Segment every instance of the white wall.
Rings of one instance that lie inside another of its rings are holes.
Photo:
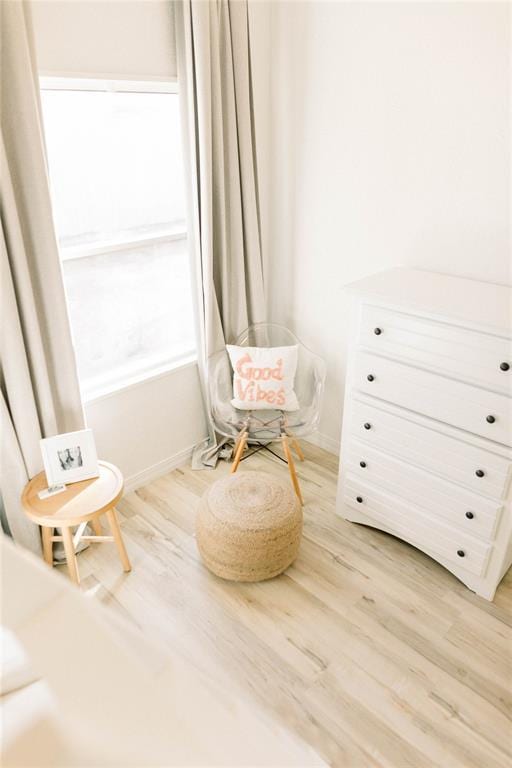
[[[197,364],[190,364],[157,378],[147,380],[138,384],[93,400],[85,405],[87,424],[93,429],[100,456],[114,463],[122,469],[128,489],[135,488],[188,460],[193,446],[206,436],[206,427],[201,397]]]
[[[371,273],[400,264],[500,283],[510,282],[510,6],[499,3],[418,3],[282,2],[272,6],[271,176],[269,187],[270,235],[270,273],[268,283],[273,317],[293,327],[300,337],[328,360],[328,382],[321,431],[324,445],[334,450],[339,442],[347,317],[342,285]]]
[[[97,77],[104,75],[114,78],[151,79],[172,79],[176,72],[172,24],[171,3],[166,0],[99,0],[75,0],[59,1],[37,0],[31,4],[39,71],[45,74]],[[124,474],[128,487],[134,487],[186,460],[193,445],[207,435],[197,364],[177,369],[84,404],[87,424],[93,429],[99,456],[118,465]]]

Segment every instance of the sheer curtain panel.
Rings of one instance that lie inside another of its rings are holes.
[[[182,110],[186,156],[185,175],[188,188],[190,244],[198,289],[200,366],[204,386],[206,382],[208,357],[236,339],[246,326],[266,320],[263,278],[255,126],[254,122],[248,6],[246,0],[184,0],[174,5],[178,77]],[[192,465],[199,468],[215,465],[219,449],[211,422],[208,443],[197,446]],[[207,386],[203,390],[209,414]]]
[[[24,484],[43,468],[38,439],[83,427],[83,414],[66,306],[58,251],[53,224],[39,98],[39,86],[28,2],[0,2],[0,217],[1,221],[0,242],[0,423],[1,433],[0,456],[0,484],[8,527],[15,541],[36,552],[40,550],[39,530],[28,521],[21,510],[20,497]]]

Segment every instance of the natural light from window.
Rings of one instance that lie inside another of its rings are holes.
[[[43,83],[41,92],[53,206],[79,374],[84,396],[91,396],[163,370],[194,355],[195,344],[190,275],[186,235],[183,172],[178,94],[171,92],[144,92],[138,83],[135,90],[101,90],[82,84],[79,88],[71,82]]]

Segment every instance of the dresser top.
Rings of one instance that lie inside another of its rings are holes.
[[[505,286],[437,273],[399,267],[381,272],[345,286],[345,292],[377,304],[399,308],[404,311],[426,315],[440,319],[444,319],[472,327],[482,327],[490,331],[510,335],[512,328],[512,288]]]

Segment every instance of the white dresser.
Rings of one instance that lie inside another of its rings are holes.
[[[477,594],[491,600],[500,581],[512,562],[512,496],[510,490],[512,459],[512,290],[506,287],[427,272],[399,268],[380,273],[346,287],[353,298],[352,323],[344,409],[337,510],[344,519],[377,527],[404,539],[437,560]]]

